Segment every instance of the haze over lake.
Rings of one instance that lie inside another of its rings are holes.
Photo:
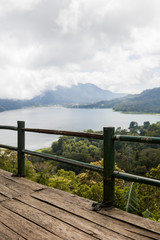
[[[115,112],[111,109],[72,109],[60,107],[40,107],[38,108],[33,108],[23,109],[1,112],[0,115],[0,125],[4,125],[17,126],[17,121],[25,121],[25,126],[31,128],[40,128],[61,130],[76,131],[81,131],[89,129],[98,130],[103,130],[103,127],[120,127],[127,130],[131,121],[136,121],[139,125],[143,125],[144,121],[148,121],[151,123],[155,123],[160,120],[160,115],[142,114],[124,114],[119,112]],[[50,147],[51,143],[60,137],[56,135],[51,135],[35,133],[26,133],[26,148],[34,150],[46,147]],[[5,144],[9,145],[16,146],[17,142],[17,135],[15,131],[4,130],[0,130],[0,144]]]

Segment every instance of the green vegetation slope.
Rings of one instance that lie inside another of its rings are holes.
[[[101,101],[93,104],[83,105],[78,106],[78,107],[83,108],[111,108],[116,111],[127,112],[149,113],[160,113],[160,88],[155,88],[153,89],[146,90],[139,94],[133,95],[129,95],[125,97],[117,99],[114,99],[110,101]]]

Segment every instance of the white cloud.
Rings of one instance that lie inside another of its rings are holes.
[[[69,86],[73,84],[91,82],[103,88],[118,92],[123,92],[134,93],[139,92],[147,88],[160,87],[160,17],[159,13],[160,7],[160,0],[133,0],[98,0],[56,0],[52,1],[48,0],[0,0],[0,74],[1,82],[0,97],[17,98],[30,98],[38,94],[45,89],[54,89],[58,85]]]
[[[30,11],[36,7],[36,5],[42,1],[43,0],[0,0],[0,15],[3,16],[4,16],[9,13],[16,11]]]

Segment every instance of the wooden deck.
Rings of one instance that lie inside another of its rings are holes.
[[[160,239],[160,223],[155,222],[125,212],[118,209],[104,210],[104,209],[99,212],[92,211],[92,201],[55,189],[46,187],[23,178],[11,177],[11,173],[1,170],[0,171],[0,240],[19,240],[23,239],[40,240],[58,240],[62,239],[69,240],[75,239],[76,240],[90,240],[94,239],[117,240],[135,239],[138,240],[156,240]]]

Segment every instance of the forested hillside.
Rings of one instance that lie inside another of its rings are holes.
[[[129,95],[125,97],[117,99],[114,99],[110,101],[102,101],[92,104],[83,105],[77,106],[80,108],[113,108],[113,110],[118,111],[124,112],[129,112],[148,113],[160,113],[160,88],[153,88],[155,89],[151,89],[144,91],[140,94],[133,95]]]
[[[130,97],[123,101],[118,104],[117,104],[112,108],[116,111],[129,112],[135,112],[154,113],[160,113],[160,88],[157,88],[153,89],[144,91],[140,94],[133,96]]]

